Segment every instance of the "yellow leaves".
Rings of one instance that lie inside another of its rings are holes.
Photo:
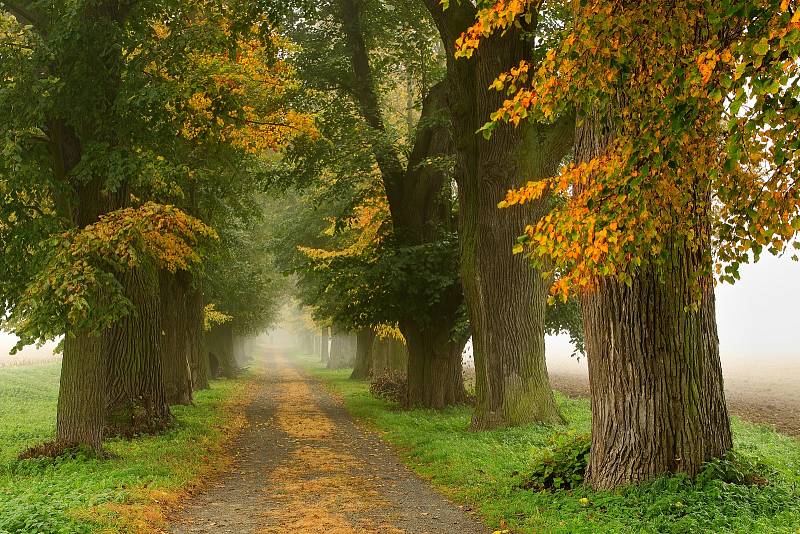
[[[492,6],[482,8],[477,12],[476,22],[459,36],[455,44],[456,57],[470,58],[479,45],[482,38],[487,37],[497,31],[503,32],[513,25],[520,28],[519,18],[523,18],[529,24],[533,18],[528,10],[533,0],[497,0]]]
[[[175,117],[179,134],[187,140],[221,142],[251,153],[282,150],[300,136],[318,136],[313,117],[295,110],[287,105],[287,98],[298,86],[293,67],[283,59],[276,59],[272,46],[285,51],[290,45],[279,38],[273,38],[271,44],[265,44],[259,35],[260,29],[255,27],[252,36],[247,35],[239,39],[235,55],[225,51],[209,52],[191,51],[186,54],[190,72],[199,73],[197,78],[186,79],[187,90],[192,90],[191,96],[182,102],[167,104],[167,110]],[[147,70],[163,78],[184,81],[182,77],[175,77],[158,65],[153,65]]]
[[[536,182],[529,181],[524,187],[517,190],[509,190],[504,200],[498,203],[498,208],[503,209],[519,204],[524,204],[541,198],[550,185],[545,180]]]
[[[706,86],[710,80],[716,67],[717,62],[721,59],[720,55],[713,49],[700,54],[697,58],[696,62],[701,75],[702,84]]]
[[[204,111],[210,108],[213,101],[202,92],[195,92],[190,98],[187,103],[189,107],[196,111]]]
[[[232,320],[234,318],[216,309],[216,304],[210,303],[203,308],[203,327],[205,331],[210,331],[216,326],[224,324]]]
[[[163,22],[155,21],[151,23],[151,27],[157,39],[163,40],[169,37],[171,33],[171,31]]]
[[[299,245],[296,249],[315,262],[323,263],[335,258],[358,256],[370,247],[374,246],[378,243],[380,229],[388,216],[388,206],[384,197],[372,197],[365,200],[364,205],[358,206],[354,209],[354,215],[347,220],[345,225],[347,229],[355,230],[355,239],[345,248],[330,250]],[[336,226],[342,221],[332,221],[331,225],[324,231],[324,235],[334,236]]]

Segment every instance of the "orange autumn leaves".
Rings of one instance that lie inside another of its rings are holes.
[[[360,255],[366,250],[376,245],[380,239],[380,229],[385,223],[388,216],[388,205],[386,199],[380,196],[366,198],[363,203],[355,207],[352,215],[346,222],[346,228],[355,230],[353,239],[345,246],[339,249],[327,249],[308,247],[299,245],[297,249],[307,257],[324,267],[330,259],[345,257],[355,257]],[[341,221],[331,220],[330,225],[325,233],[331,237],[336,231],[337,224]]]
[[[510,191],[498,206],[504,208],[556,195],[566,199],[541,220],[530,222],[514,251],[526,251],[536,265],[559,274],[552,291],[565,297],[573,290],[593,287],[598,276],[614,276],[628,283],[642,264],[667,265],[675,245],[704,256],[702,277],[714,270],[722,281],[735,281],[740,264],[765,251],[780,254],[790,246],[800,228],[800,185],[796,156],[800,143],[796,127],[800,115],[798,73],[800,53],[800,12],[796,1],[762,0],[722,11],[719,3],[650,1],[633,3],[596,0],[580,3],[556,46],[543,53],[537,63],[523,62],[497,77],[490,90],[503,92],[507,98],[483,129],[487,137],[500,123],[519,124],[524,120],[547,121],[579,109],[578,127],[589,123],[601,150],[588,160],[564,167],[557,176]],[[457,55],[468,58],[486,36],[531,19],[538,3],[500,1],[479,11],[477,21],[456,44]]]

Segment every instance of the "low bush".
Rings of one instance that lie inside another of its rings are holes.
[[[550,438],[549,448],[541,449],[534,460],[532,469],[526,476],[521,486],[526,489],[540,490],[551,490],[572,489],[582,484],[588,464],[591,440],[588,434],[577,435],[573,432],[568,433],[557,433]]]
[[[730,451],[724,458],[712,460],[704,464],[703,468],[696,478],[696,484],[706,484],[716,481],[720,481],[728,484],[764,486],[768,484],[771,477],[777,476],[775,472],[761,461],[737,451]]]
[[[405,399],[407,380],[405,373],[395,370],[391,370],[372,375],[370,382],[370,392],[374,397],[393,402],[399,403],[403,403]]]

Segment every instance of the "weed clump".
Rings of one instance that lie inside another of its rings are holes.
[[[370,383],[370,392],[374,397],[401,404],[404,402],[406,393],[407,379],[405,373],[395,370],[392,370],[372,375]]]
[[[567,490],[576,488],[583,483],[588,464],[591,441],[589,434],[576,435],[572,433],[558,433],[549,438],[550,447],[540,450],[533,462],[533,466],[521,485],[522,488],[539,491],[544,490]]]

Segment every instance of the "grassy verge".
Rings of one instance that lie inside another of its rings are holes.
[[[161,435],[142,437],[129,441],[115,439],[107,442],[107,450],[113,458],[105,460],[81,457],[17,462],[16,456],[27,447],[51,438],[54,429],[60,365],[52,363],[22,367],[0,368],[0,534],[25,533],[146,532],[163,521],[165,512],[187,491],[215,469],[225,465],[224,446],[226,436],[243,422],[243,408],[246,404],[251,382],[248,378],[213,382],[211,390],[197,393],[194,407],[173,407],[176,422],[173,428]]]
[[[613,492],[595,492],[582,488],[573,491],[537,492],[519,488],[521,474],[529,470],[534,454],[547,446],[554,433],[568,431],[589,432],[590,413],[588,400],[558,397],[559,406],[569,423],[566,427],[556,428],[537,426],[477,433],[468,430],[469,408],[460,408],[438,412],[421,410],[401,411],[391,404],[370,396],[367,383],[348,380],[349,371],[326,371],[311,357],[301,357],[299,361],[312,374],[343,399],[348,410],[359,420],[382,433],[384,439],[396,446],[406,464],[457,502],[472,506],[491,528],[508,528],[513,532],[559,533],[634,532],[682,533],[695,532],[733,533],[800,533],[800,442],[768,429],[733,419],[735,448],[743,454],[761,460],[771,471],[770,484],[764,487],[729,484],[717,479],[695,484],[682,477],[663,478],[642,486],[626,488]]]

